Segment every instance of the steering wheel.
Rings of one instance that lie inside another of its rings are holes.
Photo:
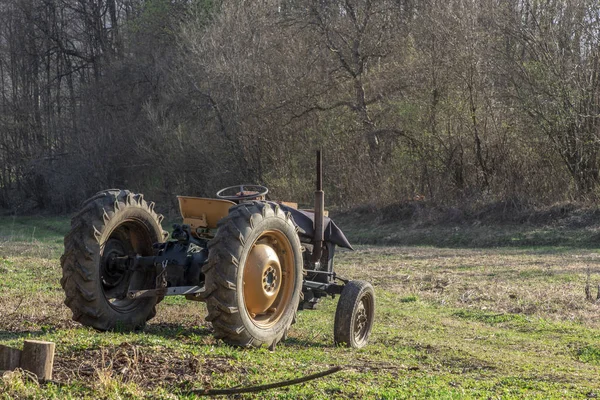
[[[232,186],[219,190],[216,195],[219,199],[230,200],[237,200],[254,199],[258,197],[264,197],[268,192],[268,188],[264,186],[260,185],[235,185],[237,186]],[[222,194],[228,191],[232,191],[235,190],[237,194],[226,195],[228,194]],[[245,193],[246,192],[252,192],[250,193]]]

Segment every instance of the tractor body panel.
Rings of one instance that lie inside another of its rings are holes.
[[[281,204],[281,208],[285,211],[290,212],[295,223],[300,229],[300,234],[310,239],[314,238],[315,231],[314,226],[315,213],[311,211],[294,209]],[[353,250],[351,245],[339,227],[328,217],[324,217],[324,242],[330,242],[341,247]]]
[[[229,208],[236,204],[228,200],[203,198],[186,196],[177,196],[179,202],[180,212],[183,219],[183,223],[190,226],[192,232],[196,232],[196,229],[201,228],[215,229],[219,220],[228,215]]]

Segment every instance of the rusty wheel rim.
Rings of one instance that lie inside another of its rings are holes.
[[[295,278],[294,257],[292,246],[288,238],[281,231],[271,230],[263,233],[252,246],[243,268],[243,287],[244,305],[250,318],[255,325],[261,328],[271,327],[279,321],[289,306],[293,295]]]
[[[373,311],[373,299],[371,295],[367,293],[361,299],[355,312],[354,318],[353,331],[354,339],[357,344],[361,344],[367,341],[370,331],[371,320]]]

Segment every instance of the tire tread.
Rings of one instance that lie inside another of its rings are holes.
[[[65,292],[65,304],[72,310],[72,318],[76,321],[100,330],[109,330],[115,328],[117,324],[104,309],[109,306],[99,291],[99,266],[100,248],[104,230],[108,223],[126,208],[133,207],[144,209],[148,219],[161,234],[159,241],[164,240],[165,233],[160,226],[160,215],[153,211],[143,197],[127,190],[109,189],[96,194],[84,202],[81,209],[71,220],[71,230],[65,237],[64,242],[65,250],[60,259],[62,270],[62,276],[60,282]],[[136,329],[141,327],[146,321],[156,315],[154,304],[145,316],[132,317],[129,322],[124,324],[123,329]]]

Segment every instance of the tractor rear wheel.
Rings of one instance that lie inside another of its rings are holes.
[[[209,244],[209,259],[203,270],[205,275],[206,299],[208,314],[206,320],[212,322],[215,336],[232,345],[247,347],[258,347],[265,345],[271,348],[286,337],[289,328],[295,319],[296,312],[301,296],[303,272],[301,247],[295,225],[290,215],[283,212],[277,204],[256,201],[238,205],[231,208],[228,215],[221,220],[215,237]]]
[[[346,284],[340,296],[336,310],[334,325],[334,342],[338,345],[344,345],[348,347],[359,348],[363,347],[367,344],[372,328],[374,318],[375,306],[375,297],[374,290],[371,284],[365,281],[353,280]]]
[[[126,294],[129,289],[146,289],[155,287],[155,273],[131,272],[114,262],[114,257],[132,256],[139,255],[148,256],[153,254],[153,244],[163,242],[167,236],[160,223],[163,217],[152,210],[155,204],[144,201],[143,195],[115,189],[100,192],[85,202],[81,211],[72,218],[70,231],[65,238],[65,251],[61,258],[62,274],[61,284],[66,294],[65,304],[72,310],[74,320],[100,330],[129,330],[142,328],[146,321],[155,315],[156,298],[127,299]]]

